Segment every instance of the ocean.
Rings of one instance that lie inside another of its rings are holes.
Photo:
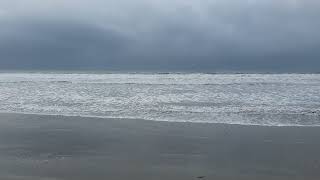
[[[12,113],[40,114],[110,118],[124,119],[140,119],[156,121],[238,124],[245,125],[278,126],[320,126],[320,74],[227,74],[175,73],[70,73],[55,72],[51,73],[36,72],[30,73],[12,72],[8,73],[2,72],[0,76],[0,112]]]

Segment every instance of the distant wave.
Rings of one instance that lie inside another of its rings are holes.
[[[10,83],[14,84],[23,83],[74,83],[71,81],[7,81],[3,82],[4,81],[0,82],[1,83]]]
[[[220,83],[182,83],[184,82],[178,83],[169,83],[171,82],[165,83],[156,83],[132,82],[89,82],[91,81],[85,82],[65,81],[46,81],[32,80],[30,81],[0,81],[0,83],[14,84],[25,83],[51,83],[56,84],[54,83],[71,84],[101,84],[118,85],[122,85],[120,84],[127,85],[201,85],[205,86],[224,85],[244,85],[253,86],[272,85],[277,85],[288,86],[297,84],[313,85],[317,86],[319,85],[315,83],[313,84],[301,82],[293,83],[277,83],[273,82],[265,83]]]

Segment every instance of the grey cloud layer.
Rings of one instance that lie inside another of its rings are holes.
[[[46,68],[67,69],[71,68],[132,69],[142,70],[146,69],[163,70],[245,70],[258,71],[262,70],[273,71],[320,71],[320,51],[320,20],[320,3],[312,0],[249,0],[245,1],[233,0],[204,0],[200,1],[192,0],[138,0],[134,1],[124,0],[101,1],[97,0],[71,0],[67,1],[59,0],[22,0],[0,1],[0,65],[1,69],[10,68]]]

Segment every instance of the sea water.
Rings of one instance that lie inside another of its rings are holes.
[[[252,125],[289,126],[320,126],[320,74],[233,74],[159,73],[67,73],[42,73],[0,73],[0,111],[12,113],[47,114],[73,116],[88,116],[108,118],[114,118],[141,119],[159,121],[190,122],[220,123]]]

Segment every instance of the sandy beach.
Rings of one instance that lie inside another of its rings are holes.
[[[223,180],[240,179],[246,180],[255,179],[289,179],[315,180],[320,178],[320,127],[275,127],[196,123],[161,122],[129,119],[112,119],[77,117],[13,114],[1,113],[0,118],[0,180],[7,180],[106,180],[138,179],[143,180],[166,180],[219,179]]]

